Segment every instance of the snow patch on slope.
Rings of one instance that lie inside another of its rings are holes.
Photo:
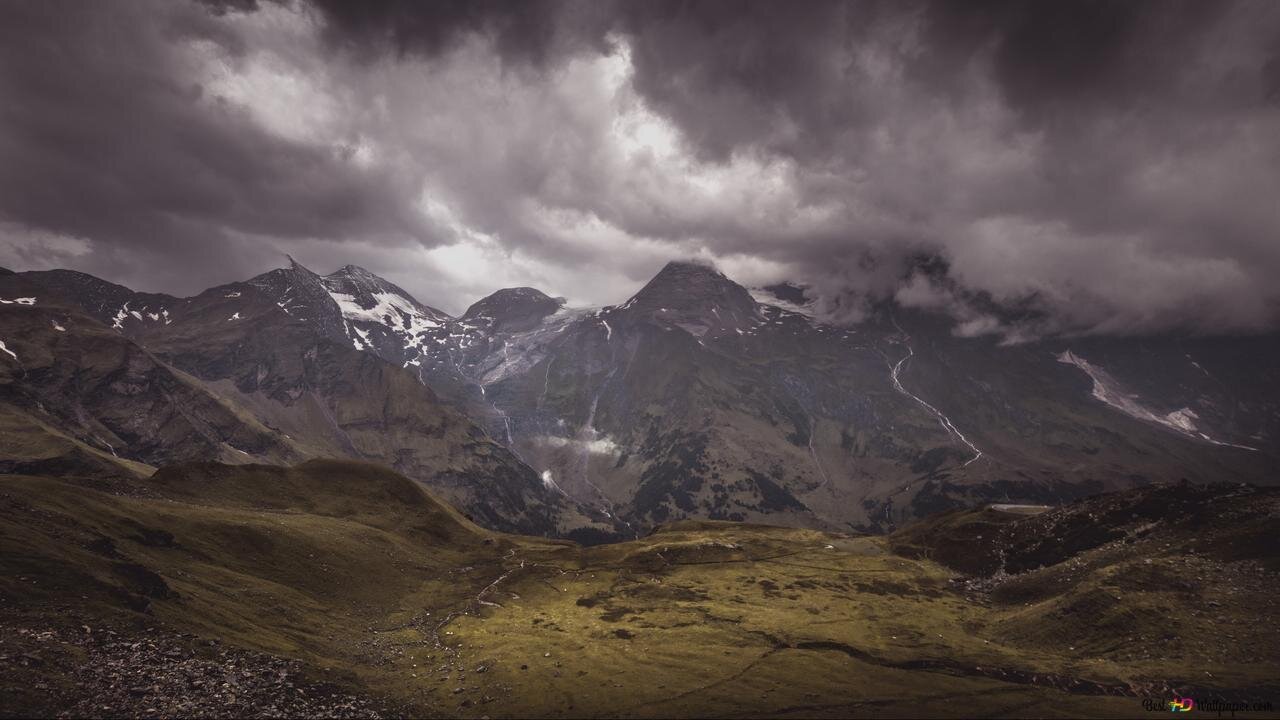
[[[1198,415],[1192,410],[1184,407],[1176,411],[1168,413],[1165,417],[1168,422],[1188,433],[1193,432],[1197,429],[1195,421],[1199,419]]]
[[[1251,450],[1256,448],[1215,440],[1203,432],[1198,426],[1199,416],[1191,409],[1186,407],[1164,414],[1159,413],[1143,405],[1136,394],[1127,393],[1119,381],[1102,368],[1067,350],[1057,356],[1058,362],[1073,365],[1087,374],[1093,382],[1092,397],[1133,418],[1157,424],[1189,437],[1204,440],[1213,444]]]
[[[162,318],[167,326],[172,322],[169,318],[169,314],[167,309],[161,308],[159,312],[150,312],[149,306],[144,306],[141,311],[130,308],[130,302],[125,302],[112,318],[112,328],[119,330],[125,329],[123,324],[130,316],[139,321],[145,321],[146,317],[155,322],[159,322]]]
[[[433,331],[443,327],[438,319],[424,312],[410,300],[398,294],[389,292],[371,292],[374,303],[372,307],[364,308],[352,295],[330,290],[326,287],[327,292],[338,306],[348,326],[350,337],[352,331],[359,333],[359,338],[351,337],[357,349],[373,348],[366,331],[361,331],[354,323],[358,322],[382,325],[403,340],[405,349],[421,349]]]
[[[362,308],[354,296],[329,290],[330,295],[338,305],[344,317],[349,320],[379,323],[400,331],[408,331],[416,327],[429,328],[437,328],[441,325],[419,311],[412,302],[397,294],[383,292],[373,293],[375,304],[370,308]]]
[[[368,332],[356,326],[348,324],[349,329],[355,332],[358,338],[354,339],[354,344],[356,349],[372,348],[373,346],[369,338]]]

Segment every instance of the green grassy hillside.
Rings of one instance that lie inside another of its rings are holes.
[[[94,481],[10,475],[0,478],[0,653],[13,662],[0,683],[0,707],[6,715],[50,714],[73,707],[79,714],[140,715],[206,711],[237,716],[279,713],[491,717],[776,717],[1135,716],[1143,699],[1181,690],[1232,697],[1276,697],[1280,639],[1255,619],[1274,616],[1276,548],[1264,544],[1236,552],[1236,538],[1211,533],[1178,546],[1162,529],[1145,531],[1149,547],[1114,538],[1074,549],[1045,569],[992,577],[984,567],[963,575],[923,551],[938,545],[966,544],[979,552],[989,533],[1020,525],[1055,536],[1097,507],[1053,522],[1053,514],[939,519],[911,536],[875,537],[707,521],[673,523],[638,541],[592,547],[494,533],[477,527],[412,482],[387,469],[355,462],[311,461],[292,468],[198,464],[166,468],[143,480]],[[1210,510],[1226,519],[1245,509],[1275,520],[1275,494],[1227,497]]]

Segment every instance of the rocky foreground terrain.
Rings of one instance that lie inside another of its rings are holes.
[[[1280,631],[1273,623],[1280,584],[1280,552],[1273,529],[1280,512],[1280,492],[1247,486],[1156,486],[1097,496],[1058,508],[986,507],[939,514],[887,537],[707,521],[680,521],[634,541],[593,547],[485,531],[395,472],[359,462],[311,461],[292,468],[195,464],[168,467],[148,479],[93,480],[10,475],[0,481],[0,646],[7,668],[0,685],[3,715],[127,716],[754,717],[1135,716],[1145,700],[1181,695],[1253,702],[1280,697]]]
[[[301,662],[223,646],[216,640],[201,641],[189,634],[177,634],[146,626],[130,631],[99,630],[86,625],[78,629],[53,626],[47,630],[33,629],[5,623],[0,641],[0,657],[7,665],[13,683],[10,707],[29,714],[53,717],[248,717],[281,718],[300,717],[377,718],[388,712],[367,698],[356,696],[335,683],[304,680]]]

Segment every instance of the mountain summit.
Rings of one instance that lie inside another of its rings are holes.
[[[144,294],[70,271],[0,275],[0,427],[0,467],[75,473],[92,468],[145,477],[158,466],[182,461],[293,462],[317,456],[380,462],[442,493],[477,521],[494,528],[538,534],[562,534],[593,523],[572,500],[552,490],[495,436],[437,395],[401,358],[417,353],[419,346],[437,347],[453,319],[421,304],[395,285],[353,265],[323,277],[295,262],[249,280],[215,287],[188,299]]]
[[[727,310],[748,314],[753,312],[755,304],[746,288],[733,281],[711,266],[699,263],[683,261],[673,261],[664,266],[649,282],[638,291],[626,305],[639,311],[700,314]]]
[[[406,330],[411,326],[414,319],[421,319],[437,324],[451,319],[449,315],[439,310],[422,304],[400,287],[358,266],[347,265],[321,279],[321,283],[349,319],[380,322],[394,328]]]
[[[564,298],[553,298],[534,288],[528,287],[517,287],[499,290],[471,305],[462,316],[463,321],[480,322],[487,322],[490,329],[516,332],[533,328],[546,317],[560,309],[565,303]]]

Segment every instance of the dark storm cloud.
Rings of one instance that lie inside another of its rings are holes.
[[[534,0],[530,2],[378,0],[358,4],[338,0],[310,0],[325,17],[328,38],[340,47],[439,56],[470,35],[492,38],[494,50],[507,64],[540,67],[573,51],[607,49],[609,33],[620,33],[631,41],[637,88],[666,114],[673,115],[700,150],[722,156],[737,145],[758,145],[785,118],[802,118],[807,131],[845,127],[860,109],[849,105],[845,92],[830,93],[841,85],[842,69],[831,55],[869,29],[878,16],[900,17],[902,9],[878,2],[854,3],[817,0],[800,4],[733,0],[614,2],[594,0]]]
[[[482,35],[492,39],[495,51],[508,61],[542,64],[567,52],[601,47],[607,16],[602,12],[605,4],[588,0],[523,0],[517,3],[504,0],[368,0],[360,3],[343,0],[312,0],[311,4],[323,13],[327,22],[327,38],[338,45],[361,53],[387,51],[401,54],[416,53],[435,58],[456,46],[466,35]]]
[[[976,52],[988,44],[994,48],[993,69],[1008,101],[1043,122],[1053,110],[1069,110],[1064,117],[1079,116],[1079,104],[1125,106],[1168,91],[1167,82],[1177,75],[1169,70],[1197,57],[1196,45],[1202,30],[1217,21],[1227,9],[1227,3],[1207,3],[1190,0],[1135,0],[1128,2],[1081,0],[1077,2],[1036,4],[1006,0],[960,4],[940,3],[929,7],[926,24],[930,44],[950,50],[954,57]]]
[[[998,333],[1014,339],[1036,333],[1255,330],[1280,324],[1280,206],[1280,5],[1270,2],[760,2],[705,0],[474,2],[205,0],[201,3],[14,5],[5,14],[0,120],[0,233],[28,227],[33,238],[16,255],[61,258],[78,251],[62,234],[88,243],[84,266],[104,268],[109,259],[200,257],[203,276],[261,269],[282,249],[323,268],[359,261],[443,307],[461,307],[496,283],[528,284],[598,302],[615,301],[672,255],[714,258],[753,280],[794,275],[813,284],[835,316],[854,320],[884,296],[954,314],[960,334]],[[209,80],[210,53],[227,69],[220,84]]]
[[[808,244],[790,258],[818,271],[836,258],[877,257],[879,274],[929,247],[954,261],[965,282],[1014,303],[1053,302],[1064,327],[1117,332],[1187,326],[1200,329],[1275,326],[1280,305],[1268,286],[1279,269],[1276,204],[1264,198],[1278,189],[1280,129],[1274,110],[1276,49],[1280,48],[1280,21],[1274,5],[1161,1],[1149,2],[853,4],[807,2],[798,16],[777,3],[627,4],[638,90],[680,126],[701,151],[720,158],[754,147],[795,159],[806,169],[847,178],[869,173],[871,208],[903,220],[883,239],[851,218],[847,235]],[[929,113],[962,115],[980,104],[984,81],[992,85],[1012,122],[992,131],[992,139],[1009,143],[1034,139],[1034,167],[983,179],[954,174],[941,162],[934,172],[905,172],[910,160],[882,162],[873,148],[883,138],[902,137],[901,155],[920,150],[941,158],[982,152],[968,133],[918,138],[899,132]],[[1166,288],[1123,288],[1135,271],[1153,284],[1203,281],[1203,287],[1175,299]],[[1001,236],[1000,257],[976,247],[974,233]],[[809,199],[828,198],[851,191],[848,184],[809,188]],[[877,72],[899,69],[889,89],[878,85]],[[1121,248],[1123,272],[1106,267]],[[933,215],[941,222],[916,225],[910,220]],[[1021,288],[1006,276],[1022,272]],[[1093,263],[1075,259],[1092,252]]]
[[[876,3],[857,4],[821,1],[805,4],[799,9],[788,3],[745,3],[714,0],[688,3],[640,3],[621,5],[626,31],[632,39],[637,88],[661,110],[676,119],[699,149],[721,159],[738,146],[760,145],[796,154],[828,144],[850,129],[868,123],[878,110],[860,96],[849,57],[878,25],[899,18],[901,11]]]
[[[24,226],[92,240],[92,257],[81,259],[90,269],[151,286],[190,291],[202,283],[225,282],[261,262],[253,236],[329,238],[372,233],[421,233],[421,223],[403,210],[400,191],[386,175],[358,170],[332,149],[284,140],[265,131],[242,109],[208,96],[181,49],[198,42],[232,61],[244,50],[242,40],[199,6],[178,3],[6,2],[0,27],[0,207],[10,241]],[[223,3],[221,12],[233,11],[237,3]]]
[[[877,52],[908,71],[901,80],[938,96],[966,91],[963,74],[972,62],[986,63],[1004,98],[1028,123],[1091,122],[1097,112],[1139,109],[1146,103],[1159,104],[1175,91],[1176,82],[1202,60],[1202,40],[1232,5],[1188,0],[1079,1],[1031,3],[1017,0],[990,0],[960,3],[866,2],[747,3],[734,0],[704,0],[700,2],[619,3],[616,27],[632,37],[638,89],[681,123],[703,149],[724,155],[738,145],[777,144],[792,154],[828,152],[844,136],[880,119],[878,109],[861,90],[867,74],[854,60],[860,52]],[[1265,97],[1267,86],[1242,83],[1234,89],[1238,101]],[[1222,97],[1201,97],[1194,100],[1220,102]]]

